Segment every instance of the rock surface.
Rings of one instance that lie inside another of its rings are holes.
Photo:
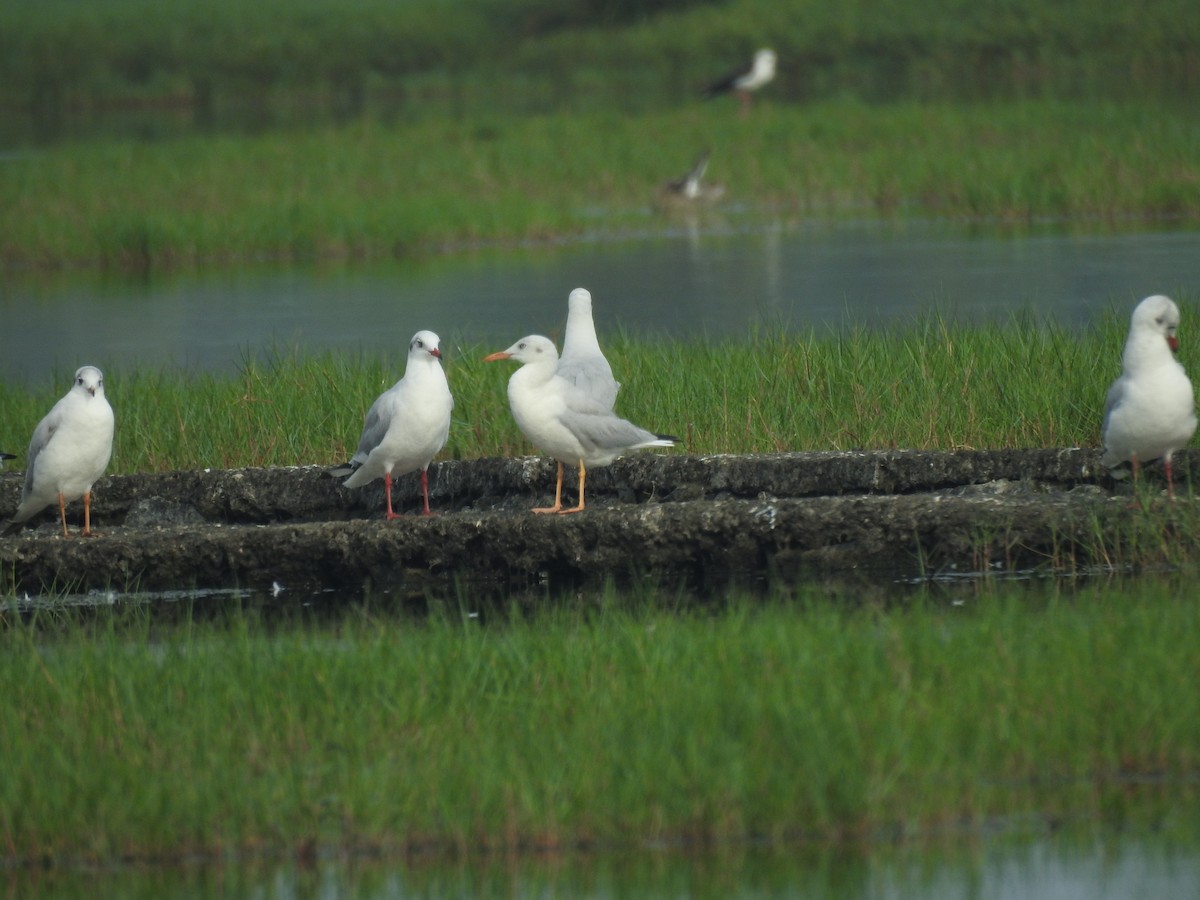
[[[1072,565],[1089,563],[1098,536],[1128,516],[1128,487],[1114,488],[1094,449],[824,452],[750,456],[633,455],[588,475],[588,511],[570,516],[532,515],[529,508],[552,500],[555,464],[541,457],[438,462],[428,472],[434,517],[420,517],[416,475],[398,479],[393,494],[405,518],[384,522],[382,483],[351,491],[318,467],[191,471],[106,477],[95,486],[93,525],[101,537],[78,538],[79,503],[68,509],[73,536],[65,539],[51,510],[20,535],[0,540],[0,587],[22,591],[157,590],[235,587],[266,591],[274,584],[337,589],[460,578],[531,582],[644,574],[699,579],[735,572],[804,577],[811,573],[856,572],[910,576],[950,567],[978,572],[996,564],[1019,567],[1069,559]],[[21,473],[0,474],[0,519],[16,509]],[[1177,479],[1185,494],[1195,450],[1176,455]],[[569,470],[565,498],[574,502],[574,472]]]

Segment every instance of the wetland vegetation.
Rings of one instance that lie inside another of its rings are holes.
[[[1199,750],[1194,566],[1185,546],[1166,576],[968,585],[949,598],[937,588],[806,586],[698,605],[665,589],[594,592],[484,610],[468,590],[418,618],[366,603],[327,620],[268,621],[249,608],[223,614],[134,604],[0,617],[0,719],[6,777],[0,780],[0,855],[8,865],[199,859],[336,849],[629,847],[660,839],[707,845],[977,835],[1008,814],[1192,832]],[[252,259],[359,259],[645,228],[651,192],[711,145],[711,177],[725,183],[741,214],[785,218],[918,215],[1023,225],[1040,217],[1104,227],[1153,220],[1194,223],[1200,214],[1197,91],[1200,6],[1192,2],[1043,4],[779,2],[434,2],[89,3],[52,0],[0,6],[0,264],[13,276],[72,266],[131,271]],[[621,413],[682,435],[690,452],[1095,445],[1105,387],[1117,373],[1128,318],[1121,313],[1079,333],[1031,316],[976,329],[934,315],[903,328],[654,345],[633,336],[610,336],[605,348],[626,382]],[[358,435],[361,409],[400,375],[389,362],[284,350],[229,377],[104,366],[119,425],[112,472],[343,461]],[[506,410],[503,370],[474,362],[494,347],[457,347],[445,363],[457,404],[447,455],[464,458],[528,452]],[[744,120],[729,103],[701,104],[695,91],[768,37],[782,56],[781,76]],[[25,436],[65,387],[61,378],[33,389],[0,383],[0,434]],[[1148,547],[1180,543],[1147,504],[1135,527]],[[1191,327],[1194,297],[1176,296]]]
[[[1103,820],[1172,830],[1195,826],[1178,808],[1196,791],[1197,746],[1195,607],[1178,581],[1156,577],[1135,582],[1053,585],[1035,592],[1014,583],[941,595],[929,589],[890,597],[812,587],[768,598],[731,595],[714,605],[696,605],[667,593],[582,593],[571,605],[536,601],[488,610],[466,596],[441,602],[420,620],[367,604],[328,622],[306,621],[304,612],[273,622],[248,609],[215,618],[178,610],[164,623],[136,608],[43,613],[0,631],[0,691],[19,700],[0,709],[7,773],[0,783],[0,832],[10,860],[63,862],[334,849],[385,851],[442,848],[465,854],[498,849],[642,846],[643,842],[856,841],[978,832],[1000,817],[1035,815],[1047,822]]]

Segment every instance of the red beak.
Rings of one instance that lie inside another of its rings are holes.
[[[1168,335],[1166,338],[1168,344],[1172,352],[1178,352],[1179,346],[1178,338],[1173,335]]]

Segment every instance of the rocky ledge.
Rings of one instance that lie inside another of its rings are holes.
[[[1113,484],[1092,449],[831,452],[746,456],[634,455],[588,475],[588,510],[569,516],[533,515],[528,509],[551,501],[556,467],[543,458],[448,461],[430,466],[429,479],[435,517],[418,516],[416,475],[399,478],[393,492],[404,518],[384,522],[382,483],[350,491],[319,467],[187,471],[107,477],[95,485],[92,539],[78,538],[79,502],[68,508],[72,537],[64,538],[51,510],[18,536],[0,539],[0,588],[25,592],[108,590],[162,591],[238,587],[260,592],[273,586],[347,589],[461,578],[528,583],[648,574],[701,580],[731,573],[769,573],[792,577],[850,571],[904,577],[943,571],[1063,564],[1083,567],[1099,560],[1105,537],[1129,519],[1129,488]],[[21,475],[0,474],[0,519],[17,506]],[[1177,484],[1185,494],[1198,451],[1186,451],[1176,457]],[[567,499],[575,499],[574,471],[568,470]]]

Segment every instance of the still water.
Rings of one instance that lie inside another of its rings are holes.
[[[45,381],[88,362],[107,369],[146,366],[233,372],[245,357],[284,348],[403,354],[412,333],[425,327],[441,334],[444,347],[468,344],[501,350],[523,335],[538,332],[560,337],[569,290],[582,285],[592,290],[601,337],[619,330],[668,337],[744,337],[763,327],[825,330],[904,323],[933,310],[966,322],[1003,321],[1015,313],[1034,313],[1074,327],[1115,311],[1123,317],[1140,297],[1163,292],[1184,300],[1200,292],[1200,232],[1081,233],[1050,229],[1024,233],[967,231],[943,224],[768,226],[670,232],[514,250],[474,250],[423,261],[351,266],[264,266],[126,278],[85,274],[9,277],[0,286],[0,378]]]
[[[870,850],[814,846],[759,850],[729,847],[700,854],[660,851],[558,853],[452,860],[413,857],[397,860],[367,858],[280,863],[127,867],[106,871],[9,871],[8,886],[21,898],[124,897],[168,898],[251,897],[280,900],[349,898],[353,900],[403,900],[420,897],[469,898],[579,898],[585,900],[620,898],[796,898],[898,900],[960,900],[1126,900],[1130,898],[1194,898],[1200,889],[1200,851],[1186,840],[1163,834],[1123,834],[1118,841],[1087,829],[1085,835],[1063,833],[1035,838],[996,837],[931,847],[876,847]]]

